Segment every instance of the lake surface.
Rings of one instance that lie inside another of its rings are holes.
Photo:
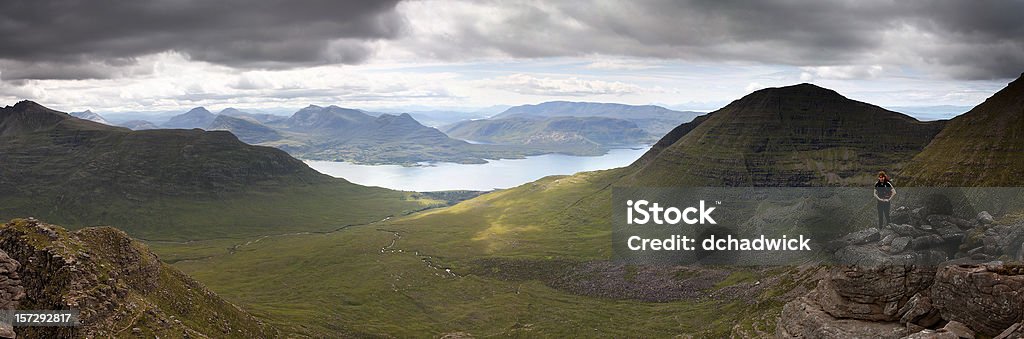
[[[648,150],[649,145],[638,149],[613,149],[604,155],[587,157],[556,154],[549,154],[518,159],[491,160],[485,164],[436,163],[429,166],[415,167],[405,167],[397,165],[360,165],[343,162],[321,161],[305,161],[312,168],[327,175],[343,178],[358,184],[410,191],[471,190],[487,190],[513,187],[551,175],[563,175],[586,171],[623,167],[633,162]]]

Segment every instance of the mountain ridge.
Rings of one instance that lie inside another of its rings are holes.
[[[551,101],[538,104],[514,106],[488,119],[495,120],[517,116],[522,117],[531,117],[548,118],[561,116],[617,118],[631,121],[635,123],[641,128],[654,135],[663,135],[679,124],[689,121],[702,113],[695,112],[671,110],[657,105],[631,105],[614,103],[581,102],[563,101]]]
[[[204,128],[214,121],[216,116],[204,107],[196,107],[182,114],[172,117],[160,126],[164,128],[178,128],[183,129]]]
[[[911,185],[924,186],[977,186],[1024,185],[1024,179],[1021,175],[1020,166],[1024,165],[1024,73],[1022,75],[969,111],[950,120],[946,127],[908,165],[908,180]]]
[[[897,175],[905,162],[925,146],[943,125],[944,121],[921,122],[909,116],[873,105],[849,99],[834,91],[809,84],[758,90],[706,115],[683,134],[668,134],[669,138],[679,137],[667,147],[662,141],[656,155],[646,155],[632,167],[638,167],[630,182],[639,184],[710,185],[744,186],[777,185],[783,181],[788,185],[845,185],[866,182],[879,170],[887,170]],[[659,181],[658,177],[672,177],[671,182]]]
[[[107,125],[116,125],[105,119],[103,116],[102,116],[89,110],[84,110],[86,111],[68,113],[73,116],[81,119],[88,120],[100,123]]]
[[[444,131],[450,136],[461,139],[492,143],[513,144],[545,144],[582,143],[597,146],[633,146],[647,143],[653,140],[652,136],[630,121],[616,118],[594,117],[557,117],[538,119],[518,117],[491,120],[489,119],[466,121],[449,126]]]

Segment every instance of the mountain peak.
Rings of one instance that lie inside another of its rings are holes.
[[[33,101],[29,100],[23,100],[16,103],[12,108],[17,111],[40,110],[38,109],[49,110],[49,109]]]
[[[26,100],[17,103],[13,106],[8,106],[0,109],[0,136],[8,136],[50,129],[62,124],[69,124],[81,129],[98,129],[107,128],[108,126],[91,121],[80,119],[72,119],[72,115],[50,109],[35,102]]]
[[[204,113],[209,114],[213,114],[204,107],[200,106],[198,107],[192,108],[192,109],[185,113],[186,114]]]
[[[908,116],[866,103],[847,98],[832,90],[807,83],[783,87],[762,89],[743,97],[691,124],[682,126],[680,132],[671,132],[655,156],[646,156],[636,177],[651,184],[691,185],[764,186],[856,185],[869,179],[872,171],[886,169],[899,173],[898,167],[927,145],[942,127],[943,122],[921,122]],[[838,157],[824,154],[843,154]]]
[[[180,128],[184,129],[201,128],[206,128],[217,116],[210,112],[204,107],[200,106],[192,109],[185,113],[173,117],[161,126],[168,128]]]
[[[833,90],[809,83],[801,83],[795,85],[767,88],[756,91],[750,94],[767,95],[771,96],[806,97],[833,98],[841,98],[846,99],[846,97]]]

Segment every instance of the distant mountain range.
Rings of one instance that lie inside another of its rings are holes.
[[[113,125],[113,124],[100,115],[89,110],[79,112],[74,112],[70,113],[70,115],[78,118],[91,121],[108,125]]]
[[[432,110],[430,111],[416,111],[408,112],[409,115],[422,124],[429,127],[440,128],[443,126],[452,124],[463,121],[486,118],[493,114],[477,111],[472,112],[456,111]],[[366,113],[375,116],[388,113],[366,111]]]
[[[409,165],[421,162],[439,162],[482,163],[484,159],[511,158],[548,153],[561,153],[579,155],[600,155],[610,147],[650,144],[679,125],[690,121],[701,114],[697,112],[676,111],[653,105],[638,106],[608,103],[552,101],[539,104],[510,107],[490,118],[483,118],[485,113],[437,111],[421,111],[408,114],[379,113],[331,106],[310,106],[299,110],[289,117],[264,113],[253,113],[233,108],[226,108],[215,114],[201,106],[173,117],[159,126],[143,120],[126,121],[117,125],[137,130],[164,128],[219,130],[230,131],[246,143],[276,147],[305,159],[350,161],[360,163]],[[87,120],[110,124],[104,117],[90,111],[72,113]],[[421,119],[439,127],[444,133],[420,123]],[[950,107],[935,108],[948,111]]]
[[[203,107],[196,107],[183,114],[172,117],[166,122],[161,125],[162,128],[179,129],[206,128],[216,119],[216,115],[212,113]]]
[[[148,121],[142,120],[129,120],[116,125],[118,126],[125,127],[134,130],[160,129],[160,127]]]
[[[501,119],[515,117],[522,117],[545,118],[570,116],[575,117],[594,117],[613,118],[627,120],[632,122],[642,129],[654,135],[663,135],[680,124],[690,121],[702,113],[685,111],[675,111],[663,107],[651,105],[644,105],[640,106],[610,103],[552,101],[534,105],[524,105],[511,107],[503,112],[492,117],[489,119]]]
[[[631,121],[621,119],[600,117],[570,117],[564,116],[547,118],[525,117],[518,117],[464,121],[444,128],[445,133],[456,138],[478,142],[505,144],[536,145],[590,145],[595,147],[616,146],[631,146],[652,143],[657,139],[652,134],[640,128]]]
[[[324,107],[311,105],[297,111],[289,117],[266,114],[255,114],[231,108],[223,110],[218,114],[213,114],[201,106],[172,118],[161,127],[168,128],[194,128],[229,131],[246,143],[276,147],[303,159],[347,161],[359,163],[408,165],[424,162],[484,163],[485,159],[512,158],[556,152],[580,155],[596,155],[604,153],[605,149],[595,144],[478,145],[451,138],[439,130],[421,124],[409,114],[374,113],[331,105]]]

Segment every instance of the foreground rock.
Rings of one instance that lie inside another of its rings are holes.
[[[129,335],[155,337],[244,337],[249,338],[270,337],[278,334],[274,329],[233,305],[223,300],[194,280],[161,262],[141,244],[130,239],[125,233],[110,227],[88,228],[72,232],[31,219],[16,219],[0,227],[0,249],[10,256],[6,262],[0,254],[0,307],[17,302],[18,308],[47,310],[76,309],[80,311],[80,327],[19,327],[15,330],[19,337],[37,338],[116,337]]]
[[[852,233],[833,243],[834,258],[843,265],[830,268],[827,274],[809,294],[785,305],[777,326],[776,336],[786,338],[828,338],[851,337],[891,338],[972,338],[978,336],[1004,339],[1024,337],[1024,264],[1019,263],[1024,252],[1024,222],[998,224],[988,212],[979,213],[974,221],[938,214],[926,214],[922,208],[912,210],[903,208],[894,220],[903,222],[880,229],[872,228]]]
[[[19,301],[25,296],[24,289],[21,285],[20,277],[18,273],[20,266],[19,262],[9,257],[6,252],[0,250],[0,310],[8,310],[17,309]],[[4,322],[0,322],[0,338],[14,338],[16,334],[12,325]]]
[[[1012,325],[1024,319],[1024,266],[993,265],[965,266],[948,266],[939,269],[932,290],[934,307],[940,311],[944,319],[960,322],[977,332],[991,336],[997,335]]]

